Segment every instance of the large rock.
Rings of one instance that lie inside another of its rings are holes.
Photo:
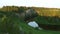
[[[36,29],[43,30],[41,27],[39,27],[38,23],[34,21],[32,21],[28,23],[28,25]]]
[[[34,28],[39,27],[37,23],[34,21],[32,21],[28,23],[29,26],[34,27]]]
[[[38,15],[36,11],[33,9],[28,9],[25,13],[25,20],[29,20],[32,19]]]
[[[38,16],[37,12],[33,9],[29,9],[19,14],[17,12],[16,15],[20,17],[22,20],[27,21],[34,18],[34,17]]]

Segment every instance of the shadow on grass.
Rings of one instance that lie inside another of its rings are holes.
[[[57,16],[52,17],[48,16],[49,17],[45,16],[39,16],[34,19],[39,25],[41,27],[46,30],[49,30],[60,31],[60,18]]]

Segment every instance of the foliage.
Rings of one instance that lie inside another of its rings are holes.
[[[25,12],[27,9],[26,7],[21,7],[23,6],[19,7],[18,12],[21,13]]]
[[[1,14],[0,15],[4,14],[1,18],[0,16],[1,20],[0,25],[0,32],[7,33],[7,32],[11,34],[15,34],[18,33],[19,34],[20,33],[19,26],[18,27],[20,20],[19,22],[20,19],[16,16],[13,14],[10,13],[6,14],[8,13],[5,14],[3,13]],[[9,14],[10,14],[10,15],[9,16]]]
[[[53,17],[47,16],[49,17],[45,16],[39,16],[33,19],[39,24],[45,24],[56,25],[60,25],[60,18],[57,16]]]
[[[60,31],[37,30],[31,27],[26,24],[27,23],[22,20],[22,18],[19,18],[16,14],[16,13],[24,13],[24,11],[28,9],[28,7],[16,7],[16,6],[7,6],[7,7],[4,7],[0,9],[0,31],[1,33],[7,33],[8,32],[9,34],[21,34],[21,33],[25,33],[25,34],[57,34],[57,33],[60,34]],[[60,25],[60,18],[58,16],[60,16],[60,9],[56,9],[54,8],[52,9],[52,8],[35,8],[35,7],[33,7],[36,11],[38,13],[38,16],[35,18],[34,19],[38,24],[51,24],[51,25]],[[19,29],[21,26],[22,30]],[[32,17],[32,16],[29,16],[29,17]],[[32,14],[35,15],[35,14]],[[53,17],[53,16],[55,16]],[[30,8],[30,7],[29,7]],[[31,8],[32,8],[32,7]]]

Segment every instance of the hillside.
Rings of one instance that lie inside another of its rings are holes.
[[[60,9],[58,8],[38,8],[40,7],[36,8],[35,9],[39,15],[44,16],[60,16]]]
[[[58,8],[50,8],[36,7],[25,7],[11,6],[5,6],[1,8],[0,9],[0,33],[3,34],[7,33],[8,32],[10,34],[60,34],[60,9]],[[29,26],[28,25],[27,23],[30,21],[36,21],[38,23],[39,27],[42,27],[43,29],[44,30],[39,30]],[[26,13],[26,12],[28,9],[32,9],[32,11]],[[37,17],[36,14],[34,11],[38,12],[37,13]],[[33,11],[33,9],[34,9],[34,10]],[[28,16],[28,14],[29,14],[29,15]],[[25,21],[26,20],[28,21]]]
[[[44,16],[59,16],[60,18],[60,9],[58,8],[50,8],[38,7],[28,7],[20,6],[22,7],[14,6],[4,6],[4,7],[0,9],[0,10],[5,11],[12,11],[19,12],[20,9],[26,10],[30,8],[32,8],[36,10],[39,15]]]
[[[40,30],[33,28],[29,26],[27,26],[29,25],[25,23],[27,22],[21,21],[21,19],[14,14],[16,13],[10,12],[0,12],[0,34],[6,34],[6,32],[10,34],[60,34],[60,31],[56,31],[44,30]],[[2,24],[2,25],[1,26],[1,24]]]

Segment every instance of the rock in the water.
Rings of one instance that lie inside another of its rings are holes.
[[[29,26],[34,27],[34,28],[39,27],[37,23],[34,21],[32,21],[28,23]]]
[[[27,24],[32,27],[37,29],[42,30],[41,26],[40,28],[39,25],[34,21],[32,21]]]

